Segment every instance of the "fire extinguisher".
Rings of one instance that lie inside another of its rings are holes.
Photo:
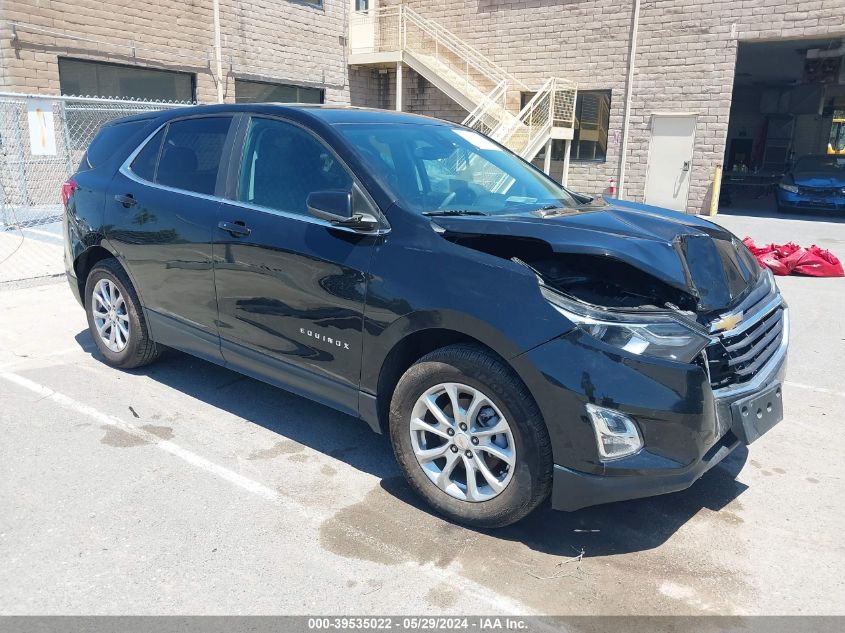
[[[616,179],[612,177],[611,176],[608,191],[608,195],[612,197],[615,196],[616,192]]]

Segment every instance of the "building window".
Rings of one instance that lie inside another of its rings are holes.
[[[235,99],[237,103],[277,102],[282,103],[324,103],[324,90],[318,88],[235,79]]]
[[[367,11],[369,8],[369,0],[355,0],[355,11]]]
[[[66,95],[106,97],[132,99],[182,101],[195,101],[195,74],[189,73],[147,68],[136,66],[67,58],[59,58],[58,63],[61,94]]]
[[[579,91],[576,106],[576,121],[571,153],[571,160],[580,161],[606,161],[611,99],[611,90],[598,90],[596,91]],[[563,160],[563,143],[559,142],[560,159]],[[553,158],[556,158],[554,152],[553,148]]]
[[[570,159],[574,161],[603,162],[606,160],[609,126],[611,95],[611,90],[596,90],[594,91],[579,91],[576,103],[576,119]],[[552,159],[556,161],[564,161],[565,153],[565,142],[561,140],[554,140],[552,146]],[[521,100],[521,107],[525,107],[535,93],[522,93]]]

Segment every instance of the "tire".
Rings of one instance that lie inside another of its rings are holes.
[[[390,409],[390,437],[397,461],[412,489],[438,512],[454,522],[477,528],[494,528],[509,525],[525,517],[547,498],[551,490],[553,466],[550,438],[539,409],[525,386],[515,373],[498,358],[476,346],[462,344],[444,347],[425,356],[408,369],[399,381],[392,397]],[[445,447],[443,456],[424,465],[415,451],[439,451]],[[445,417],[434,416],[424,397],[435,403],[443,403]],[[444,489],[442,473],[447,470],[451,460],[458,460],[450,475],[452,479]],[[496,491],[488,484],[491,480],[479,468],[483,465],[503,489]],[[469,487],[468,466],[477,469],[475,491]],[[485,430],[504,428],[501,417],[506,420],[508,432],[485,436]],[[499,448],[499,453],[513,458],[512,466],[487,451]],[[453,394],[458,393],[459,417],[454,416]],[[459,428],[458,419],[465,419],[469,426],[465,433]],[[476,396],[484,404],[471,414]],[[425,429],[435,428],[437,434],[422,430],[418,420],[422,421]],[[454,432],[451,437],[440,436],[451,427]],[[475,492],[475,500],[468,499]]]
[[[90,332],[95,344],[109,366],[126,369],[141,367],[155,361],[164,349],[151,340],[138,296],[125,271],[115,259],[105,259],[95,265],[87,277],[85,287],[85,308]],[[104,288],[110,289],[113,285],[118,298],[115,302],[114,323],[119,323],[117,329],[107,323],[103,326],[103,321],[110,321],[99,317],[109,315],[104,310],[104,303],[95,298],[95,291],[101,294]],[[104,340],[98,329],[98,319],[106,338],[110,339],[109,333],[115,329],[117,338],[111,341]],[[125,335],[119,334],[121,326],[125,326]],[[112,349],[110,342],[114,344]]]

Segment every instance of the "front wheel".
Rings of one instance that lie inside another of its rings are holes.
[[[536,404],[522,382],[504,362],[482,349],[468,345],[454,345],[434,351],[409,368],[399,381],[391,402],[390,435],[396,457],[406,478],[414,490],[439,512],[457,522],[476,527],[501,527],[518,521],[539,505],[550,493],[553,468],[549,435]]]

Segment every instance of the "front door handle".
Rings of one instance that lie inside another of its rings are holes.
[[[248,236],[251,232],[250,228],[245,226],[244,222],[238,221],[231,222],[227,221],[219,221],[218,227],[236,237]]]
[[[129,208],[137,203],[133,196],[130,192],[129,194],[119,194],[114,196],[114,199],[119,203],[125,208]]]

